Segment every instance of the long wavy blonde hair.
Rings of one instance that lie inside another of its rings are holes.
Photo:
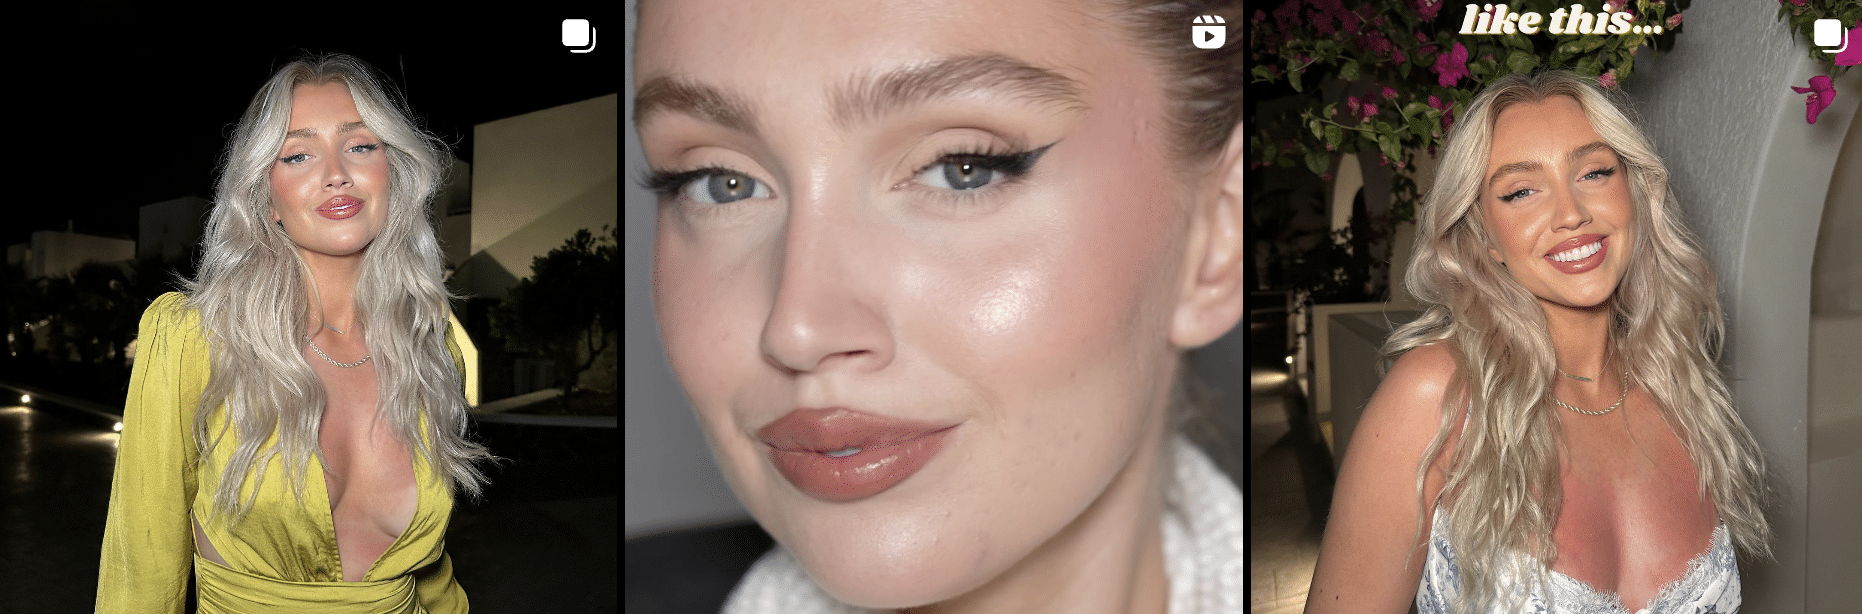
[[[1446,516],[1447,539],[1460,555],[1462,606],[1485,611],[1503,574],[1542,580],[1556,555],[1551,536],[1562,497],[1558,471],[1558,426],[1550,398],[1557,366],[1544,312],[1532,294],[1489,257],[1490,235],[1478,202],[1498,115],[1510,106],[1564,95],[1578,102],[1595,131],[1623,159],[1638,232],[1627,273],[1611,299],[1610,360],[1628,370],[1629,381],[1649,393],[1686,448],[1699,476],[1701,493],[1711,499],[1733,542],[1748,556],[1769,556],[1768,523],[1762,512],[1768,492],[1762,453],[1735,411],[1717,365],[1724,329],[1715,278],[1695,239],[1683,225],[1677,200],[1668,190],[1668,170],[1623,104],[1589,80],[1563,71],[1499,78],[1478,95],[1448,140],[1434,185],[1420,210],[1414,259],[1405,279],[1411,293],[1427,307],[1420,318],[1398,329],[1382,348],[1386,359],[1423,345],[1443,342],[1455,357],[1457,371],[1441,410],[1441,425],[1416,472],[1419,506],[1433,505]],[[1447,478],[1436,501],[1422,501],[1423,482],[1437,454],[1447,454]],[[1539,563],[1535,569],[1506,569],[1512,553],[1525,553]],[[1465,426],[1454,449],[1444,450],[1446,440],[1465,412]]]
[[[253,98],[230,139],[203,241],[197,276],[183,282],[189,305],[198,310],[211,347],[212,374],[196,409],[195,437],[204,459],[230,428],[237,432],[237,443],[215,489],[212,510],[241,520],[253,505],[268,462],[281,457],[292,490],[302,505],[307,458],[324,462],[317,440],[327,392],[302,355],[303,331],[309,327],[310,277],[295,244],[272,219],[271,167],[286,137],[295,86],[341,82],[349,89],[362,121],[385,143],[389,172],[386,223],[364,254],[354,296],[359,325],[365,326],[377,375],[380,418],[448,486],[478,497],[485,478],[474,462],[493,458],[484,447],[465,439],[468,406],[461,390],[461,378],[444,343],[452,295],[443,284],[443,258],[432,224],[431,202],[451,161],[444,143],[415,126],[404,106],[366,64],[350,56],[334,54],[291,62],[273,75]],[[218,433],[208,433],[208,417],[223,410],[227,419]],[[247,497],[239,494],[249,476],[257,476]],[[261,448],[275,432],[276,446]]]

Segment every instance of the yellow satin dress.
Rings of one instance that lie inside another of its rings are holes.
[[[270,461],[253,508],[242,522],[233,527],[222,516],[210,516],[214,483],[234,449],[236,435],[231,429],[212,455],[201,460],[193,435],[195,405],[207,382],[211,362],[198,314],[185,306],[182,294],[169,292],[155,301],[141,318],[137,355],[127,396],[100,563],[96,612],[183,612],[190,573],[194,576],[199,613],[455,614],[469,611],[466,596],[454,579],[444,542],[454,498],[419,453],[413,454],[418,504],[410,525],[367,571],[363,581],[345,583],[323,471],[316,461],[305,462],[304,502],[300,506],[284,476],[282,458]],[[195,518],[226,566],[202,558],[196,551],[193,524]],[[447,347],[462,374],[465,367],[453,335],[461,333],[455,320],[447,334]],[[218,432],[224,413],[216,413],[207,432]]]

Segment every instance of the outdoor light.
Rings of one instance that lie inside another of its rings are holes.
[[[31,400],[30,395],[21,395],[20,400],[21,404],[29,404]]]
[[[1294,361],[1294,357],[1289,355],[1290,356],[1287,356],[1285,360],[1286,364],[1293,364]]]
[[[113,427],[113,431],[117,432],[121,432],[123,427],[122,423],[120,421],[115,423]]]

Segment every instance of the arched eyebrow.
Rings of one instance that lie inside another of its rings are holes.
[[[1517,173],[1537,171],[1543,168],[1542,164],[1537,161],[1530,160],[1509,163],[1498,168],[1491,176],[1487,183],[1489,191],[1494,189],[1505,176]],[[1566,156],[1568,161],[1574,162],[1601,150],[1615,153],[1612,147],[1602,141],[1595,141],[1572,149]]]
[[[287,133],[286,140],[297,138],[313,138],[317,136],[318,132],[313,128],[306,128],[294,129]],[[342,134],[366,127],[364,122],[358,121],[353,122],[348,122],[338,125],[337,134]]]
[[[1003,55],[989,54],[951,57],[901,68],[877,77],[856,78],[830,94],[830,115],[835,124],[844,128],[867,122],[914,105],[973,92],[992,94],[1041,106],[1050,106],[1068,112],[1082,111],[1088,108],[1081,96],[1082,87],[1077,81],[1052,70],[1032,65]]]
[[[829,92],[831,122],[845,129],[915,105],[974,92],[989,94],[1072,112],[1087,109],[1078,82],[1057,72],[1002,55],[990,54],[952,57],[906,66],[878,76],[857,77]],[[636,96],[634,119],[637,126],[658,113],[681,113],[747,134],[757,134],[758,118],[752,106],[739,94],[688,79],[662,75],[645,81]]]

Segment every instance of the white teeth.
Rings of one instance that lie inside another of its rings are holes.
[[[1601,240],[1593,243],[1553,255],[1551,259],[1558,262],[1569,262],[1583,259],[1595,254],[1601,249]]]
[[[827,455],[835,458],[850,456],[858,453],[862,451],[862,449],[857,447],[850,447],[840,450],[825,452],[823,453]]]

